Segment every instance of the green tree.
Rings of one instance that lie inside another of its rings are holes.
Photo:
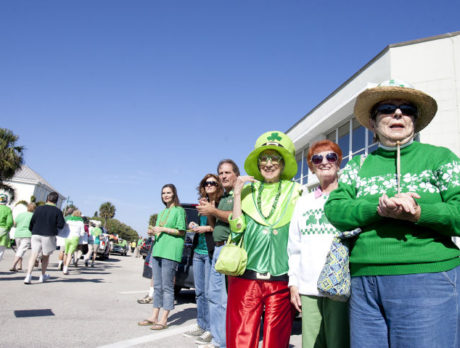
[[[149,226],[155,226],[156,224],[157,219],[158,215],[156,214],[152,214],[149,219]]]
[[[104,228],[107,228],[107,221],[115,216],[116,209],[114,205],[113,204],[109,202],[102,203],[99,209],[99,215],[104,221]]]
[[[10,195],[11,202],[14,198],[14,189],[10,186],[4,183],[4,181],[11,179],[23,163],[23,155],[24,147],[15,145],[19,138],[13,132],[8,129],[0,128],[0,189],[7,191]]]

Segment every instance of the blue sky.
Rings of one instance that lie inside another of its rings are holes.
[[[35,1],[14,0],[0,3],[0,127],[9,128],[20,137],[19,144],[26,146],[25,161],[63,195],[68,196],[87,215],[92,215],[104,201],[111,201],[117,208],[116,217],[141,233],[145,233],[149,216],[161,210],[160,189],[164,183],[176,183],[181,202],[196,202],[196,185],[207,172],[215,172],[217,163],[224,158],[233,158],[241,167],[259,135],[266,131],[288,129],[389,44],[422,38],[460,30],[460,1],[293,1],[263,1],[121,0]]]

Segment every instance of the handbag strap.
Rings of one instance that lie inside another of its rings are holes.
[[[242,244],[244,236],[244,232],[242,232],[241,235],[241,237],[238,243],[235,244],[239,247],[243,246],[242,245]],[[233,243],[232,242],[232,232],[230,232],[227,242],[227,244]]]

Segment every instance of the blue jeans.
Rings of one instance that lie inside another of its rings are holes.
[[[208,295],[211,330],[210,330],[213,337],[213,344],[221,347],[226,347],[226,318],[227,294],[225,276],[215,270],[215,264],[223,246],[215,246],[212,262],[212,266],[210,271]]]
[[[171,260],[159,257],[152,257],[152,270],[154,282],[154,287],[153,308],[162,308],[165,310],[170,310],[174,309],[174,279],[176,271],[178,266],[178,262]]]
[[[193,268],[195,289],[197,309],[197,323],[199,327],[206,331],[210,331],[210,321],[208,305],[208,291],[209,277],[211,262],[209,255],[194,253],[193,260]]]
[[[351,348],[385,348],[389,347],[420,348],[458,348],[460,327],[459,308],[460,266],[452,270],[444,272],[388,276],[361,276],[352,278],[352,293],[350,301],[350,314]]]

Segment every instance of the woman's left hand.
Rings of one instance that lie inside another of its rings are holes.
[[[159,226],[156,226],[152,228],[153,234],[153,235],[158,236],[163,232],[163,228]]]
[[[416,222],[420,219],[421,209],[415,200],[421,198],[417,193],[409,192],[407,193],[400,193],[391,198],[390,198],[384,194],[379,200],[379,204],[377,210],[378,214],[384,217],[415,222]]]

